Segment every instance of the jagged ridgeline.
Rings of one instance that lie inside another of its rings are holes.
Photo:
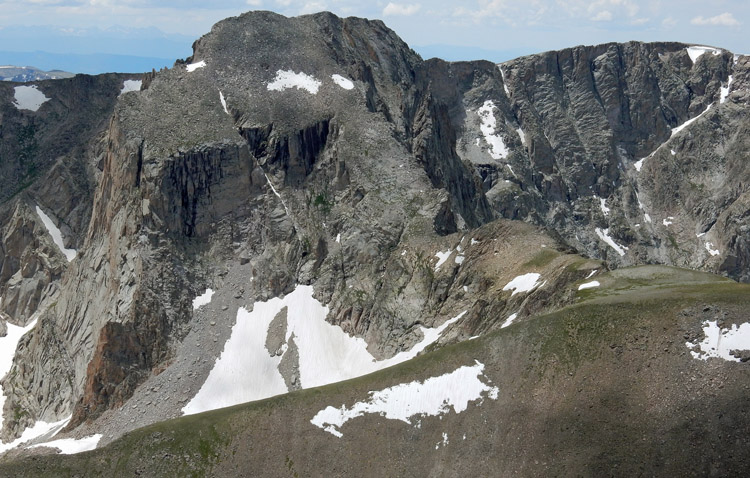
[[[223,20],[195,43],[193,57],[147,75],[115,74],[0,85],[0,385],[0,476],[66,475],[235,476],[244,469],[271,476],[432,475],[529,475],[738,474],[747,469],[750,325],[747,318],[750,249],[747,241],[750,59],[719,48],[670,43],[609,44],[543,53],[502,63],[423,60],[381,22],[323,14],[289,18],[264,11]],[[53,454],[89,451],[65,459]]]

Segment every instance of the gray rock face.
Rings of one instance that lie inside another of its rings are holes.
[[[70,80],[70,95],[83,95],[74,82],[101,82],[96,111],[83,110],[85,134],[60,146],[64,159],[45,170],[46,178],[2,206],[15,208],[3,231],[2,308],[20,323],[39,312],[39,324],[19,345],[13,370],[4,381],[5,411],[22,409],[21,419],[4,421],[4,437],[16,436],[37,419],[52,421],[73,414],[69,430],[109,422],[112,434],[178,413],[176,402],[123,424],[122,406],[132,398],[146,404],[141,384],[186,395],[201,387],[197,377],[188,388],[181,369],[190,357],[195,376],[205,378],[221,345],[191,353],[189,344],[226,340],[227,334],[207,333],[206,320],[232,325],[225,310],[290,293],[297,284],[314,284],[316,298],[329,307],[328,321],[365,340],[375,358],[389,357],[421,340],[420,326],[433,327],[465,310],[463,318],[444,333],[442,344],[499,328],[514,313],[520,320],[571,302],[573,284],[603,264],[574,255],[574,251],[615,266],[655,262],[700,268],[748,281],[746,143],[747,62],[726,52],[704,53],[693,65],[683,44],[612,44],[544,53],[504,63],[423,61],[380,22],[322,14],[292,18],[261,11],[222,21],[195,43],[192,58],[146,78],[142,91],[115,97],[121,77]],[[34,200],[43,200],[80,256],[68,265],[32,216]],[[547,283],[524,296],[503,289],[516,275],[542,272]],[[218,290],[225,309],[197,314],[191,301],[208,287]],[[283,360],[283,376],[290,389],[300,385],[294,351]],[[2,169],[17,192],[25,173],[3,153]],[[297,347],[280,332],[266,343],[269,353]],[[20,125],[37,121],[34,116],[1,110]],[[39,165],[44,157],[39,146],[28,160]],[[3,147],[20,151],[37,138]],[[436,252],[447,250],[448,262],[438,266]],[[60,139],[50,125],[49,148]],[[13,93],[1,84],[4,106]],[[701,115],[678,133],[673,129]],[[725,102],[721,91],[732,78]]]

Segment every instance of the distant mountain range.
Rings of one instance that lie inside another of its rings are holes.
[[[74,76],[74,73],[58,70],[44,71],[32,66],[17,66],[8,65],[4,66],[0,66],[0,81],[24,82],[42,80],[68,78]]]

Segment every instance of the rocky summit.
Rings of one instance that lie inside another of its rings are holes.
[[[288,18],[264,11],[222,20],[194,44],[192,57],[146,75],[113,74],[0,85],[0,454],[0,476],[506,476],[742,476],[750,466],[750,409],[746,400],[750,383],[750,241],[750,165],[750,58],[719,48],[676,43],[631,43],[583,46],[519,58],[502,64],[424,60],[381,22],[324,13]]]

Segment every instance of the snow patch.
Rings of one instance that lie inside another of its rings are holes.
[[[74,438],[56,440],[49,442],[33,445],[28,448],[44,447],[57,448],[59,449],[61,454],[75,454],[95,449],[103,435],[101,434],[97,434],[79,439],[72,439]]]
[[[350,80],[340,75],[336,74],[335,73],[332,77],[333,81],[339,86],[344,89],[349,90],[353,89],[354,87],[354,83]]]
[[[338,233],[335,240],[336,243],[340,243],[341,238],[341,234],[339,233]]]
[[[328,323],[325,319],[330,310],[314,298],[312,286],[298,285],[294,291],[283,298],[274,298],[264,302],[255,302],[251,312],[244,308],[238,309],[236,322],[221,354],[203,385],[195,396],[181,411],[187,415],[269,397],[288,392],[287,386],[278,368],[287,349],[280,355],[266,349],[266,340],[270,324],[283,308],[287,308],[287,329],[285,340],[287,345],[292,338],[297,348],[299,360],[299,380],[302,388],[315,387],[360,376],[409,360],[438,340],[446,329],[465,315],[467,310],[434,328],[419,327],[424,338],[407,351],[403,351],[388,359],[378,361],[367,351],[367,343],[361,338],[350,336],[338,326]]]
[[[214,292],[211,288],[207,288],[205,292],[193,299],[193,310],[196,310],[201,307],[210,303]]]
[[[582,290],[599,287],[600,283],[597,281],[590,281],[592,282],[585,283],[580,285],[578,289],[579,291]]]
[[[595,231],[598,237],[607,244],[615,250],[620,256],[624,256],[627,249],[628,251],[628,247],[617,244],[609,235],[609,229],[604,229],[596,228]],[[650,222],[650,218],[647,218],[648,222]]]
[[[496,133],[496,120],[494,114],[495,105],[492,100],[487,100],[478,111],[481,122],[480,129],[489,147],[489,154],[494,159],[502,159],[508,157],[508,150],[501,136]]]
[[[223,92],[219,91],[220,95],[220,101],[224,111],[225,111],[225,113],[229,115],[230,113],[228,110],[227,103],[225,98],[223,94]]]
[[[61,231],[59,229],[49,217],[43,212],[39,206],[36,206],[36,211],[53,240],[53,241],[66,258],[68,262],[72,261],[76,256],[78,252],[74,249],[67,249],[64,245]]]
[[[673,222],[672,220],[675,218],[670,216],[665,219],[663,219],[663,224],[664,226],[668,226],[674,223]]]
[[[516,277],[507,284],[503,289],[503,291],[509,290],[513,290],[511,297],[518,293],[531,291],[539,285],[540,274],[536,273],[528,273],[517,277]]]
[[[713,249],[713,243],[709,242],[706,242],[705,245],[706,250],[708,251],[711,256],[717,256],[721,254],[719,250]]]
[[[648,157],[643,158],[636,162],[634,164],[635,169],[639,172],[640,172],[642,167],[645,160],[646,159],[650,157],[651,156],[646,156]]]
[[[671,149],[670,148],[670,152],[672,156],[675,156],[676,154],[675,150]]]
[[[594,270],[585,278],[586,280],[592,277],[596,274],[597,270]]]
[[[118,96],[121,96],[126,93],[131,92],[136,92],[140,91],[142,84],[142,80],[125,80],[122,88]]]
[[[477,240],[473,238],[471,238],[470,243],[471,246],[475,245],[480,244],[480,241]]]
[[[188,73],[193,72],[198,69],[200,68],[204,68],[206,66],[206,62],[202,60],[201,61],[193,63],[186,65],[186,70]]]
[[[35,112],[39,109],[42,104],[50,100],[50,98],[46,97],[38,88],[35,84],[31,86],[18,86],[14,88],[14,96],[15,100],[13,104],[18,110],[29,110]]]
[[[699,346],[700,352],[691,349],[691,354],[695,359],[706,360],[711,357],[720,358],[729,361],[739,362],[740,358],[736,357],[730,353],[733,351],[743,351],[750,350],[750,323],[743,323],[739,327],[735,324],[728,329],[718,327],[717,321],[704,321],[703,328],[705,339],[699,343],[686,342],[686,347],[693,349]]]
[[[448,251],[441,252],[443,251],[438,251],[435,255],[438,259],[438,261],[435,266],[435,271],[437,271],[444,262],[449,258],[452,253],[452,250],[448,250]]]
[[[707,52],[711,52],[715,56],[721,55],[721,50],[719,49],[703,46],[692,46],[685,48],[692,62],[695,63],[700,56]]]
[[[465,256],[461,255],[457,255],[455,258],[455,263],[459,265],[460,265],[464,262],[465,258]]]
[[[32,426],[25,429],[21,436],[12,442],[7,444],[0,442],[0,454],[17,447],[29,441],[45,437],[50,438],[54,437],[59,431],[67,425],[72,417],[67,417],[67,418],[57,422],[50,423],[42,421],[38,421]]]
[[[525,135],[523,131],[520,127],[516,129],[516,130],[521,140],[522,144],[526,145],[526,142]]]
[[[401,384],[381,390],[370,392],[368,400],[355,403],[350,409],[343,405],[339,408],[329,406],[319,412],[312,418],[311,423],[338,437],[344,436],[339,429],[348,421],[369,414],[377,414],[392,420],[400,420],[410,425],[413,417],[439,416],[449,413],[451,408],[457,414],[467,410],[470,402],[479,401],[480,406],[485,397],[496,401],[500,390],[482,381],[484,364],[476,361],[474,366],[463,366],[450,373],[427,379],[423,382],[417,381]]]
[[[504,328],[510,326],[517,317],[518,315],[518,313],[513,313],[505,320],[501,326],[501,328]]]
[[[298,73],[291,70],[277,70],[275,80],[267,84],[267,89],[271,91],[282,91],[291,88],[296,88],[305,90],[312,94],[317,94],[322,82],[309,75],[302,72]]]
[[[606,206],[606,199],[604,198],[599,198],[600,203],[600,207],[604,215],[604,216],[608,216],[611,209]]]
[[[498,65],[498,70],[500,71],[503,84],[504,91],[507,97],[510,97],[510,92],[507,85],[505,75],[500,65]]]

